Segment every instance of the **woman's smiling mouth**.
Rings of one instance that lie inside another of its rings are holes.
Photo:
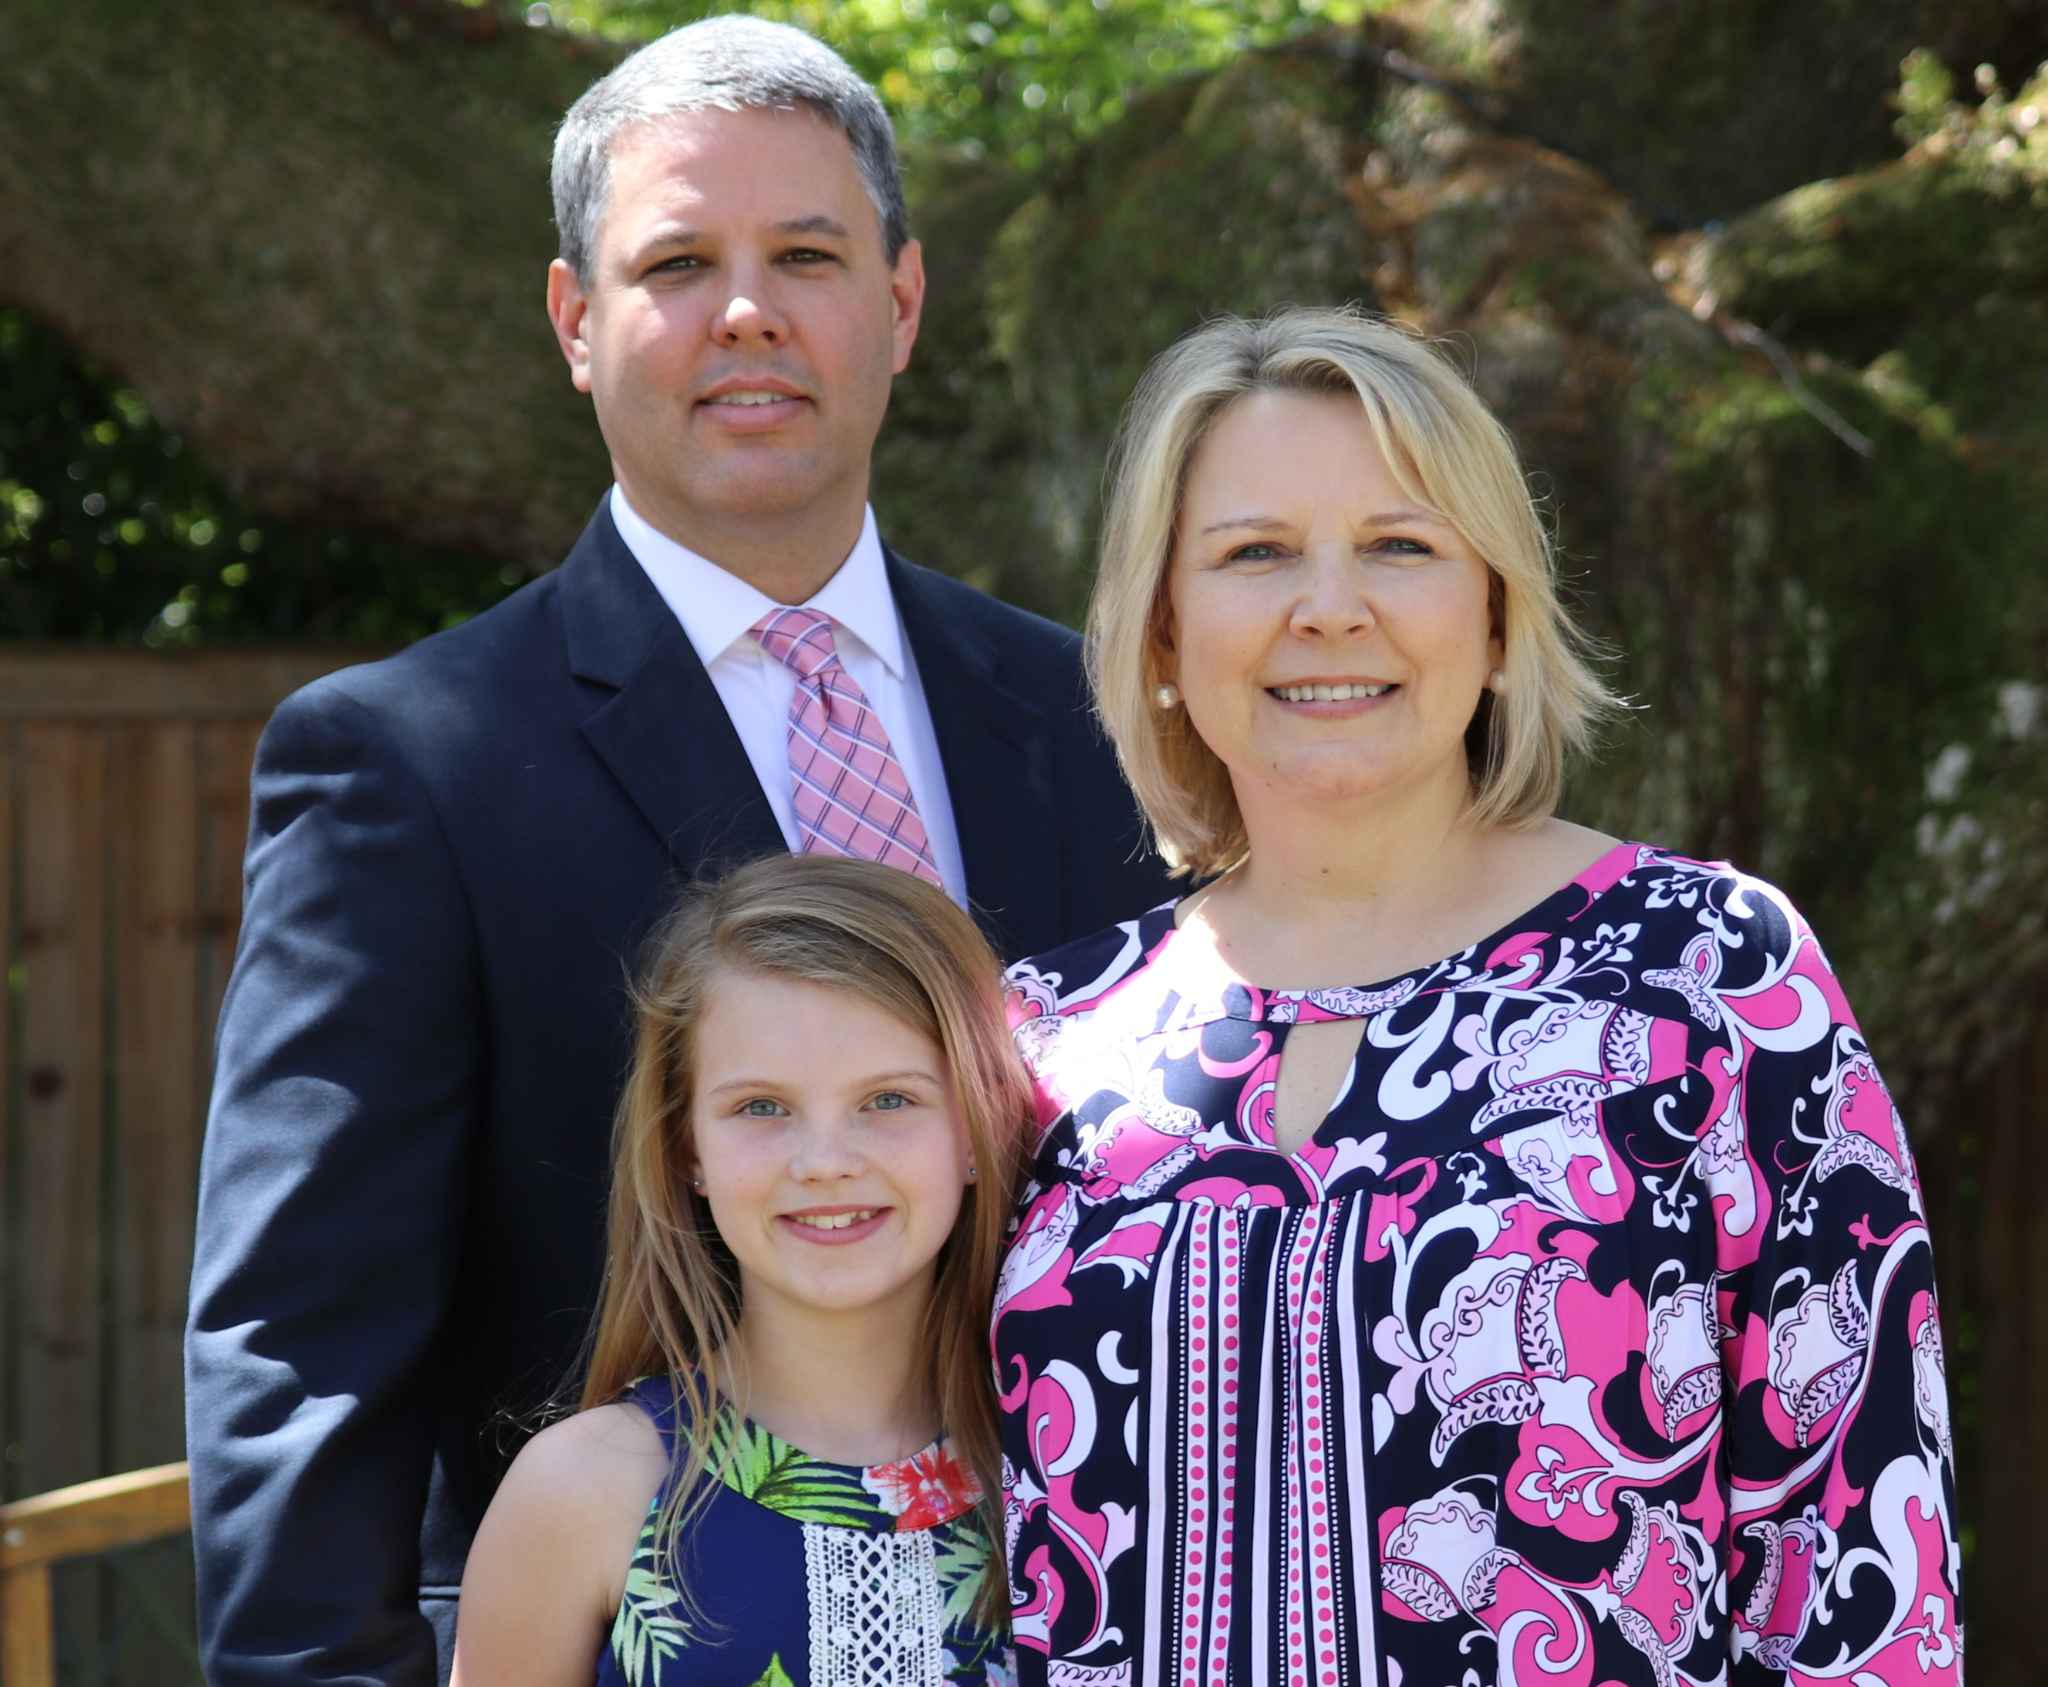
[[[1295,703],[1345,701],[1376,698],[1398,689],[1392,682],[1311,682],[1266,688],[1269,694],[1282,701]]]

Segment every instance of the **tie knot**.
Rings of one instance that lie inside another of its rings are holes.
[[[784,606],[767,613],[750,629],[753,636],[771,656],[787,667],[805,682],[839,661],[830,617],[814,610]]]

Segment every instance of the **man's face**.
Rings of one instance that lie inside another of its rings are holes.
[[[910,241],[892,266],[885,256],[879,219],[843,132],[806,110],[696,112],[630,129],[613,145],[609,197],[586,285],[558,260],[550,270],[549,309],[576,388],[591,395],[618,481],[636,510],[671,537],[715,556],[721,534],[748,528],[828,531],[857,525],[892,377],[906,366],[918,326],[924,284],[919,247]]]

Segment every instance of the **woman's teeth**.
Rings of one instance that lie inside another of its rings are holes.
[[[1380,696],[1394,688],[1391,683],[1369,684],[1347,684],[1288,685],[1271,688],[1272,694],[1284,700],[1295,702],[1320,701],[1346,701],[1355,698],[1370,698]]]
[[[876,1216],[880,1209],[868,1209],[855,1212],[824,1216],[788,1215],[793,1223],[823,1230],[839,1230],[870,1220]]]

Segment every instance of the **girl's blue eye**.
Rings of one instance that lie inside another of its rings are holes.
[[[912,1105],[911,1098],[901,1092],[893,1091],[885,1091],[877,1094],[871,1101],[870,1105],[879,1111],[892,1111],[901,1109]]]
[[[738,1110],[742,1115],[762,1118],[779,1116],[784,1110],[780,1103],[765,1097],[756,1097],[743,1102]]]

